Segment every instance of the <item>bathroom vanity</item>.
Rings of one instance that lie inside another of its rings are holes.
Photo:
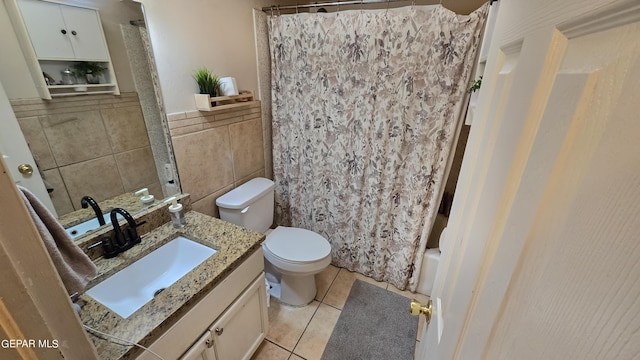
[[[89,284],[89,289],[177,237],[183,237],[216,250],[216,252],[174,283],[158,293],[149,301],[125,319],[87,294],[81,295],[78,303],[81,307],[80,317],[83,324],[96,330],[138,343],[149,348],[166,359],[249,359],[266,335],[268,324],[263,258],[261,244],[265,235],[192,211],[186,214],[187,227],[176,230],[170,223],[162,225],[143,236],[141,243],[112,259],[95,259],[100,275]],[[122,345],[121,341],[107,341],[105,336],[94,334],[88,331],[101,359],[157,359],[154,355],[132,345]]]

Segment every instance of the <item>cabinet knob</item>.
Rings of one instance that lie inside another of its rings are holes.
[[[75,36],[76,34],[77,36],[77,32],[74,30],[73,29],[71,33],[73,33],[71,34]]]
[[[219,336],[223,334],[224,329],[222,328],[215,328],[215,330],[214,330],[217,335]]]
[[[68,33],[67,32],[65,29],[61,29],[61,33],[64,34]]]

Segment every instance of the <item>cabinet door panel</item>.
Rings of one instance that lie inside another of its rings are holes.
[[[216,353],[220,360],[230,360],[249,359],[265,337],[267,330],[266,297],[264,285],[264,276],[259,276],[245,292],[225,313],[210,329],[216,349]]]
[[[182,360],[216,360],[215,353],[211,344],[212,339],[209,330],[179,359]]]
[[[72,44],[76,59],[81,60],[108,61],[108,53],[104,43],[101,25],[97,11],[93,10],[69,6],[61,6],[62,13],[64,21],[68,28],[68,34]]]
[[[37,58],[42,59],[74,59],[74,54],[69,36],[70,32],[65,23],[59,5],[40,1],[26,0],[18,2],[19,7]]]

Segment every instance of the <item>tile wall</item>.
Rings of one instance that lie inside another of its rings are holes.
[[[168,120],[182,191],[190,194],[193,210],[218,218],[219,214],[215,202],[216,198],[251,179],[265,176],[265,155],[260,101],[251,101],[238,107],[208,112],[193,111],[169,114]]]
[[[106,95],[91,95],[74,97],[56,98],[52,100],[32,99],[11,99],[11,104],[22,131],[45,178],[55,190],[50,194],[55,208],[59,216],[79,209],[81,196],[88,195],[99,201],[147,187],[152,194],[162,197],[162,190],[156,169],[137,93],[124,93],[120,96]]]

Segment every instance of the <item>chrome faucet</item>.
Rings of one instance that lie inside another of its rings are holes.
[[[100,226],[104,225],[106,224],[102,211],[97,203],[92,197],[88,196],[83,196],[81,200],[81,204],[82,208],[87,208],[91,206],[95,213]]]

